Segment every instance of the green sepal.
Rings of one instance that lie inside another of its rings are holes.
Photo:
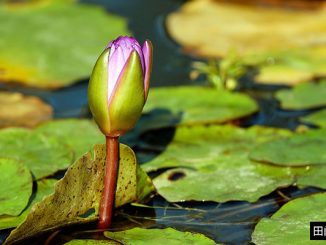
[[[109,49],[105,49],[100,56],[97,61],[94,67],[89,81],[88,90],[88,100],[91,112],[92,112],[94,119],[102,132],[106,135],[110,134],[110,125],[108,107],[108,59],[110,51]]]
[[[138,53],[134,50],[131,54],[117,82],[117,86],[110,100],[109,105],[109,112],[111,131],[111,135],[120,135],[132,128],[133,128],[140,116],[145,103],[144,90],[144,80],[142,68],[140,59]]]

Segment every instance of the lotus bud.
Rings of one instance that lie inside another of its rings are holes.
[[[109,44],[98,59],[93,69],[90,79],[88,89],[88,96],[90,108],[95,120],[104,135],[112,137],[117,137],[134,127],[141,114],[142,110],[147,98],[150,80],[152,64],[152,45],[150,41],[146,40],[142,47],[133,37],[122,36],[109,43]]]

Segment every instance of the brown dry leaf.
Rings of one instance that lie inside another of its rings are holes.
[[[264,64],[263,68],[257,79],[262,82],[283,82],[289,84],[300,82],[315,75],[320,76],[326,76],[326,7],[308,11],[296,11],[279,8],[266,8],[255,6],[229,4],[211,0],[197,0],[187,2],[180,10],[169,15],[167,19],[167,27],[172,37],[178,42],[183,45],[184,49],[203,57],[224,57],[233,52],[242,57],[246,64]]]
[[[53,110],[51,106],[47,104],[38,98],[34,96],[25,96],[20,93],[0,92],[0,128],[9,127],[26,127],[31,128],[36,126],[42,122],[46,121],[51,119],[53,114]]]
[[[106,152],[105,145],[94,145],[94,156],[89,152],[74,163],[67,171],[65,175],[55,186],[55,192],[33,206],[25,221],[14,230],[12,231],[5,244],[13,244],[42,232],[73,224],[89,222],[97,219],[99,204],[103,187],[103,181]],[[120,145],[120,157],[118,181],[116,195],[115,206],[118,207],[134,201],[139,201],[148,196],[154,189],[150,179],[143,171],[139,171],[134,152],[127,145]],[[140,190],[148,190],[147,195],[142,194]]]

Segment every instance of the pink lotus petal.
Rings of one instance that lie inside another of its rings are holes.
[[[124,57],[124,53],[121,47],[116,47],[114,51],[115,52],[110,53],[109,59],[108,72],[108,100],[110,100],[113,91],[116,83],[117,83],[118,79],[119,76],[122,71],[128,57]],[[111,50],[112,48],[114,49],[112,45]]]
[[[149,87],[150,78],[151,74],[152,58],[152,45],[150,41],[146,40],[144,43],[142,50],[142,51],[144,58],[145,67],[144,80],[144,84],[145,98],[147,98]]]

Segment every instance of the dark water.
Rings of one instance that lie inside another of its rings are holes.
[[[322,190],[311,188],[300,190],[294,187],[280,189],[252,204],[247,202],[229,202],[221,204],[210,202],[199,202],[169,203],[157,195],[148,205],[154,207],[137,207],[129,205],[117,210],[113,226],[115,230],[130,228],[134,226],[151,227],[172,227],[185,231],[200,232],[220,243],[233,244],[250,244],[251,234],[255,225],[260,219],[271,215],[290,199]],[[129,27],[138,40],[151,39],[154,45],[154,66],[152,83],[154,87],[160,86],[191,85],[197,83],[189,79],[190,64],[196,58],[183,54],[179,46],[170,39],[165,30],[164,21],[166,15],[180,6],[185,1],[175,0],[84,0],[80,2],[101,5],[113,12],[128,18],[129,22]],[[249,73],[241,82],[240,90],[248,93],[257,100],[260,106],[260,111],[256,114],[241,121],[240,125],[245,127],[256,124],[293,129],[299,125],[298,117],[313,112],[311,111],[280,111],[278,102],[272,98],[274,92],[285,87],[279,86],[262,86],[253,84]],[[55,91],[48,91],[1,85],[2,89],[18,91],[39,96],[52,105],[55,111],[55,118],[78,117],[89,117],[86,94],[88,77],[72,86]],[[142,160],[154,157],[160,153],[173,137],[174,129],[166,129],[139,135],[133,132],[125,137],[125,141],[130,142]],[[86,226],[73,227],[45,234],[23,243],[24,244],[62,244],[74,238],[93,238],[96,224],[91,224]],[[142,143],[149,142],[160,150],[146,150],[141,147]],[[8,235],[8,231],[0,232],[0,242]]]

